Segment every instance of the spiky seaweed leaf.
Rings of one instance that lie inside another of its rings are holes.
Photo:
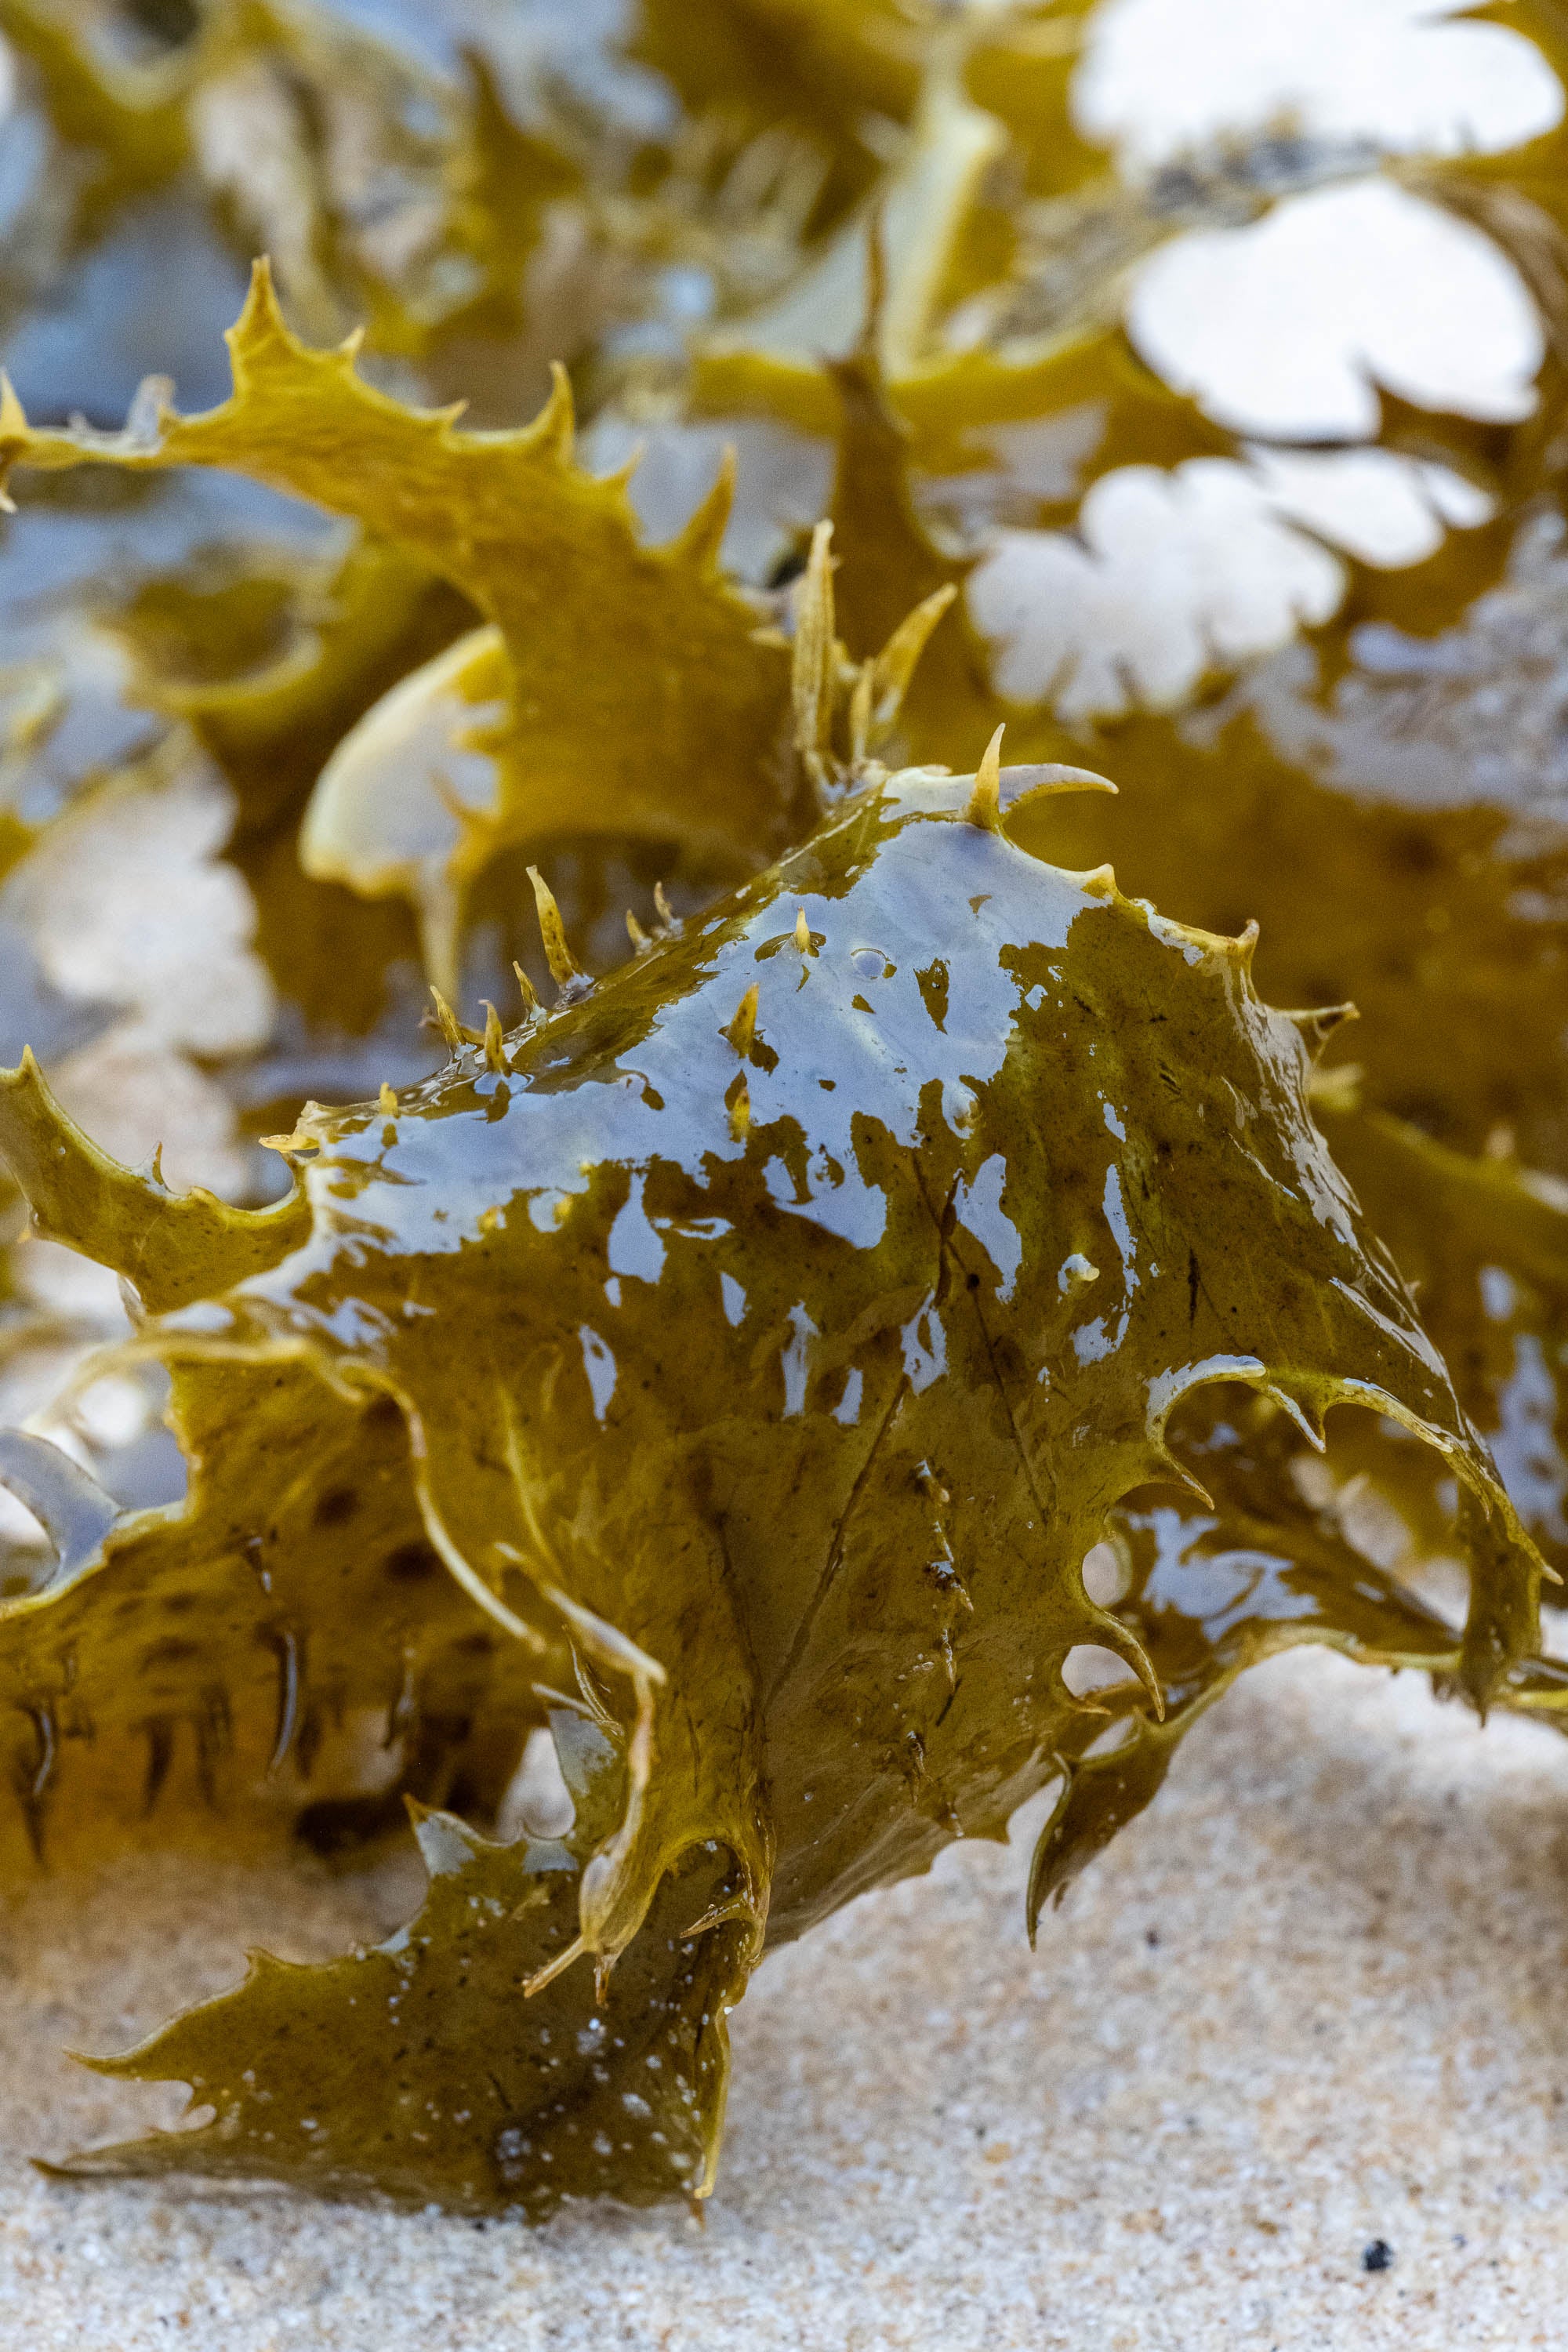
[[[442,72],[411,48],[335,9],[266,0],[211,0],[156,22],[97,0],[0,0],[0,27],[37,68],[47,114],[60,146],[53,176],[70,209],[72,240],[87,247],[153,189],[190,200],[194,182],[242,252],[270,251],[294,319],[324,338],[364,318],[375,348],[422,353],[445,332],[514,324],[519,286],[545,202],[577,178],[563,144],[510,122],[479,58],[469,77]]]
[[[505,1037],[497,1018],[430,1087],[301,1123],[300,1197],[258,1219],[112,1168],[62,1125],[27,1070],[8,1082],[5,1129],[42,1223],[127,1272],[162,1317],[135,1343],[167,1362],[194,1480],[186,1507],[87,1530],[0,1618],[0,1678],[20,1818],[46,1851],[134,1837],[141,1808],[185,1839],[215,1800],[229,1843],[310,1814],[384,1823],[402,1792],[490,1818],[529,1727],[552,1718],[578,1805],[566,1840],[497,1844],[444,1812],[418,1820],[432,1885],[419,1919],[379,1950],[306,1971],[269,1964],[111,2069],[191,2082],[212,2124],[83,2160],[84,2168],[249,2173],[542,2213],[562,2192],[643,2199],[711,2185],[723,2100],[722,2014],[767,1932],[788,1935],[858,1886],[921,1865],[955,1828],[996,1834],[1017,1796],[1065,1767],[1068,1784],[1036,1864],[1033,1907],[1152,1792],[1186,1725],[1250,1660],[1300,1639],[1428,1670],[1480,1701],[1564,1715],[1568,1682],[1534,1650],[1534,1563],[1465,1413],[1493,1433],[1537,1532],[1556,1531],[1510,1419],[1523,1367],[1562,1362],[1563,1218],[1549,1179],[1447,1149],[1383,1111],[1323,1113],[1459,1369],[1458,1400],[1306,1116],[1313,1015],[1268,1016],[1249,991],[1245,945],[1164,922],[1099,874],[1032,868],[1000,827],[1020,780],[875,776],[863,756],[874,667],[847,714],[820,538],[797,632],[794,720],[806,773],[832,799],[847,717],[861,793],[783,866],[589,995],[542,895],[564,1009]],[[14,458],[237,464],[386,530],[393,552],[357,557],[341,638],[245,686],[158,689],[232,774],[271,860],[280,938],[295,908],[292,832],[310,772],[374,689],[437,652],[374,728],[458,676],[507,704],[496,804],[454,825],[475,866],[502,839],[640,833],[757,860],[811,821],[791,762],[784,650],[715,572],[721,493],[673,551],[641,547],[622,493],[570,467],[562,401],[528,434],[478,436],[368,393],[347,360],[293,342],[260,289],[237,335],[235,401],[113,445],[5,424]],[[996,418],[1110,399],[1094,464],[1185,454],[1200,423],[1134,371],[1118,334],[1119,270],[1177,220],[1091,175],[1082,145],[1039,140],[1039,94],[1066,90],[1061,10],[929,75],[906,220],[886,213],[879,357],[826,370],[810,338],[763,354],[761,405],[849,415],[836,501],[845,635],[868,657],[919,593],[963,579],[917,524],[886,378],[932,460]],[[1479,972],[1434,950],[1451,873],[1369,933],[1364,824],[1314,751],[1297,792],[1284,739],[1247,698],[1221,749],[1164,721],[1112,739],[1138,807],[1123,862],[1182,912],[1239,929],[1268,854],[1317,895],[1305,923],[1277,922],[1298,1003],[1372,991],[1399,1041],[1370,1045],[1368,1094],[1474,1151],[1500,1118],[1550,1167],[1562,1091],[1539,1019],[1500,1080],[1477,1040],[1549,1000],[1556,931],[1514,902],[1521,865],[1467,811],[1463,872],[1485,914]],[[837,205],[868,161],[850,117],[868,101],[909,112],[935,26],[899,10],[743,0],[719,9],[764,121],[775,100],[757,60],[786,60],[789,106],[837,144]],[[1033,194],[1070,188],[1045,347],[932,356],[931,320],[994,271],[982,169],[1001,138],[974,101],[1020,132]],[[1473,1601],[1463,1634],[1356,1550],[1334,1481],[1357,1445],[1426,1542],[1446,1473],[1458,1473]],[[923,752],[969,761],[1002,714],[973,637],[951,623],[907,716]],[[795,304],[807,322],[874,271],[858,223]],[[1060,1678],[1072,1645],[1117,1647],[1135,1679],[1086,1705]],[[428,645],[377,600],[381,576],[424,598],[429,569],[455,588]],[[1372,1405],[1322,1477],[1303,1477],[1306,1440],[1330,1402]],[[1091,1604],[1078,1565],[1103,1529],[1128,1564],[1124,1599]],[[1022,841],[1065,843],[1074,823],[1037,810],[1012,820]],[[1405,1013],[1431,972],[1456,1031]],[[1535,841],[1527,881],[1550,898],[1556,853]],[[1311,926],[1340,959],[1324,986],[1302,943]],[[1079,755],[1038,713],[1026,749]],[[491,625],[447,657],[469,602]],[[1196,754],[1208,803],[1173,798]]]
[[[564,375],[534,424],[511,432],[463,432],[453,411],[417,413],[365,383],[354,370],[355,339],[336,352],[311,352],[285,325],[262,265],[231,340],[236,387],[230,402],[201,417],[134,420],[121,436],[34,431],[12,396],[0,421],[0,470],[20,464],[59,468],[96,459],[139,468],[190,464],[232,467],[357,520],[452,583],[500,628],[508,661],[506,719],[485,739],[500,761],[498,805],[468,817],[457,872],[470,876],[504,842],[597,833],[690,844],[749,864],[785,837],[793,799],[787,730],[787,656],[760,614],[724,580],[715,561],[724,493],[671,546],[645,546],[622,480],[595,480],[572,463],[573,400]]]
[[[581,1854],[572,1941],[555,1901],[524,1939],[499,1932],[500,1914],[529,1892],[530,1849],[468,1846],[405,1948],[294,1978],[268,1969],[126,2064],[195,2076],[219,2116],[206,2131],[114,2152],[114,2164],[312,2170],[329,2181],[543,2208],[567,2126],[486,2095],[480,2053],[505,1989],[592,1958],[611,1992],[628,1962],[652,2014],[735,1998],[763,1933],[790,1937],[860,1887],[922,1867],[952,1834],[995,1834],[1080,1738],[1086,1710],[1061,1675],[1076,1644],[1106,1643],[1129,1659],[1157,1717],[1166,1700],[1133,1622],[1088,1599],[1079,1565],[1124,1497],[1178,1473],[1166,1429],[1183,1402],[1220,1381],[1257,1387],[1309,1430],[1338,1402],[1373,1406],[1436,1448],[1466,1496],[1461,1530],[1476,1571],[1470,1626],[1444,1661],[1482,1703],[1533,1644],[1535,1562],[1500,1486],[1307,1118],[1301,1029],[1259,1004],[1247,975],[1252,944],[1187,931],[1120,896],[1110,875],[1047,867],[1007,838],[994,760],[975,778],[876,774],[782,865],[590,993],[569,979],[558,1013],[473,1049],[411,1098],[310,1118],[297,1139],[311,1234],[272,1268],[154,1324],[142,1340],[179,1364],[211,1413],[298,1365],[342,1397],[392,1401],[426,1540],[502,1634],[499,1669],[522,1720],[574,1669],[607,1749],[616,1803]],[[432,2140],[421,2112],[435,2094],[431,2053],[332,2074],[325,2122],[280,2021],[310,2017],[306,2046],[379,2051],[393,1990],[440,2003],[441,2108],[463,2126]],[[266,1528],[247,1454],[213,1451],[184,1517],[124,1535],[150,1561]],[[698,1976],[670,1904],[710,1856],[725,1931]],[[291,1464],[287,1505],[305,1523],[346,1473],[309,1441]],[[47,1594],[13,1628],[8,1670],[19,1691],[52,1644]],[[454,1949],[469,1890],[499,1930]],[[520,2011],[512,2047],[546,2049],[547,2009]],[[645,2194],[640,2154],[593,2175]],[[716,2088],[698,2135],[705,2184],[719,2128]]]
[[[1259,921],[1262,976],[1277,1002],[1356,1009],[1362,1020],[1333,1041],[1321,1099],[1336,1153],[1352,1173],[1373,1226],[1394,1248],[1479,1426],[1508,1454],[1535,1538],[1562,1567],[1568,1506],[1568,1306],[1563,1287],[1568,1083],[1558,1004],[1568,948],[1563,916],[1568,864],[1562,785],[1548,743],[1563,660],[1560,482],[1542,458],[1542,435],[1558,410],[1554,393],[1498,525],[1405,573],[1363,573],[1342,619],[1251,674],[1203,711],[1068,729],[1042,710],[1014,712],[995,691],[962,604],[935,642],[903,712],[903,737],[922,758],[963,759],[1005,716],[1011,740],[1033,759],[1087,759],[1117,777],[1118,797],[1041,801],[1019,814],[1018,836],[1042,855],[1084,866],[1110,857],[1131,890],[1219,932]],[[911,444],[872,355],[864,352],[837,371],[842,409],[833,517],[845,558],[837,603],[851,646],[875,637],[900,587],[963,583],[970,566],[937,544],[910,496]],[[1375,1471],[1419,1517],[1412,1456],[1396,1449]]]

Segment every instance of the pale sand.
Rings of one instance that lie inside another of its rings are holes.
[[[50,2184],[25,2162],[170,2109],[167,2095],[113,2089],[58,2060],[61,2043],[112,2049],[183,1999],[231,1979],[237,1948],[259,1937],[302,1958],[373,1932],[395,1898],[391,1884],[233,1880],[203,1892],[172,1864],[120,1872],[93,1893],[46,1885],[4,1926],[0,2126],[7,2179],[0,2239],[0,2341],[35,2352],[223,2347],[223,2352],[442,2352],[665,2347],[735,2351],[1200,2352],[1447,2352],[1568,2344],[1568,1742],[1515,1722],[1481,1729],[1416,1684],[1304,1656],[1263,1669],[1192,1738],[1170,1786],[1026,1948],[1020,1913],[1025,1847],[952,1850],[931,1878],[860,1902],[807,1943],[770,1960],[734,2021],[736,2064],[728,2159],[708,2223],[581,2210],[545,2230],[313,2205],[271,2193],[207,2194]],[[1368,2275],[1362,2254],[1379,2237],[1394,2250],[1391,2268]]]

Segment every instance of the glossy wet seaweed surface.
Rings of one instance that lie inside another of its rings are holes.
[[[1539,1578],[1567,1559],[1568,1163],[1559,362],[1548,352],[1529,418],[1485,427],[1385,403],[1384,447],[1464,473],[1490,514],[1404,570],[1349,562],[1334,614],[1272,652],[1208,667],[1178,708],[1088,716],[1006,696],[973,584],[988,546],[974,501],[1046,531],[1118,471],[1258,461],[1138,358],[1121,318],[1132,261],[1205,220],[1253,218],[1279,194],[1277,151],[1131,187],[1067,126],[1065,9],[964,25],[877,6],[647,5],[622,46],[554,32],[542,53],[374,36],[326,8],[68,12],[19,0],[1,10],[61,203],[26,213],[0,447],[16,506],[0,583],[15,618],[5,848],[20,893],[106,808],[152,812],[189,777],[221,795],[271,1010],[243,1046],[205,1055],[251,1172],[224,1198],[119,1162],[68,1112],[69,1024],[0,1079],[0,1147],[34,1227],[121,1278],[129,1331],[75,1376],[163,1380],[185,1492],[129,1508],[46,1438],[0,1431],[0,1471],[48,1539],[13,1547],[0,1614],[10,1870],[144,1844],[355,1856],[412,1830],[429,1877],[418,1915],[385,1943],[308,1969],[257,1957],[237,1990],[174,2021],[110,2071],[187,2084],[208,2121],[72,2160],[77,2172],[192,2170],[542,2215],[565,2198],[705,2197],[717,2178],[732,2007],[763,1950],[1058,1787],[1032,1872],[1028,1921],[1155,1792],[1185,1728],[1251,1662],[1300,1641],[1427,1674],[1471,1704],[1562,1719],[1568,1673],[1540,1650]],[[114,388],[79,289],[168,263],[174,211],[217,258],[178,317],[193,340],[247,242],[271,246],[230,336],[233,386]],[[1563,193],[1555,133],[1515,155],[1445,165],[1444,200],[1539,262]],[[638,424],[697,457],[693,494],[665,536],[592,453]],[[1057,488],[996,453],[1091,408]],[[543,1739],[565,1801],[548,1834],[514,1801]],[[274,142],[265,173],[225,144],[241,106]],[[763,450],[794,467],[795,523],[759,489]],[[1433,1601],[1427,1571],[1461,1563],[1465,1622]],[[1302,146],[1291,187],[1345,168]],[[19,1291],[11,1344],[38,1344]]]

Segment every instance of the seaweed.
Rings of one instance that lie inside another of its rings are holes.
[[[995,765],[972,776],[871,770],[780,865],[592,989],[561,959],[562,1006],[468,1047],[413,1095],[307,1118],[290,1141],[308,1212],[270,1213],[271,1268],[233,1282],[224,1246],[191,1224],[183,1286],[200,1298],[150,1320],[140,1337],[242,1441],[199,1447],[202,1473],[184,1514],[115,1530],[61,1591],[20,1604],[5,1670],[33,1714],[69,1703],[99,1717],[112,1688],[188,1706],[259,1630],[205,1607],[188,1660],[122,1671],[171,1582],[259,1540],[254,1446],[273,1444],[254,1393],[309,1431],[291,1385],[306,1375],[362,1413],[393,1403],[426,1544],[502,1643],[521,1720],[580,1691],[618,1793],[582,1841],[547,1901],[525,1902],[542,1864],[530,1842],[500,1848],[437,1818],[420,1835],[440,1860],[422,1917],[388,1949],[304,1976],[259,1962],[245,1986],[123,2063],[194,2080],[215,2121],[94,2163],[258,2170],[542,2210],[567,2185],[600,2093],[637,2084],[642,2047],[616,1996],[622,1955],[634,1954],[637,2018],[676,2037],[694,2140],[633,2130],[589,2177],[630,2197],[710,2185],[722,2100],[721,2005],[734,2001],[766,1935],[791,1937],[861,1887],[923,1867],[952,1835],[995,1835],[1101,1715],[1062,1679],[1072,1649],[1098,1643],[1129,1659],[1154,1719],[1167,1700],[1133,1622],[1089,1600],[1079,1566],[1123,1497],[1183,1472],[1164,1436],[1183,1401],[1219,1381],[1257,1386],[1308,1433],[1344,1402],[1386,1413],[1436,1449],[1458,1483],[1474,1582],[1470,1625],[1442,1663],[1481,1705],[1534,1646],[1535,1556],[1308,1118],[1303,1024],[1264,1010],[1247,979],[1252,943],[1192,932],[1121,897],[1108,871],[1069,875],[1018,849],[1001,811],[1087,780]],[[559,2068],[560,2003],[517,2009],[513,2073],[488,2088],[457,2053],[484,2047],[494,2004],[578,1969],[616,2057]],[[289,1514],[353,1523],[342,1445],[290,1451]],[[384,1673],[393,1613],[340,1581],[353,1674]],[[72,1240],[125,1266],[121,1223],[85,1206]],[[373,2007],[399,2050],[384,2074],[348,2011]],[[43,1113],[37,1092],[12,1097],[14,1165]],[[312,1595],[309,1632],[338,1666],[331,1613]],[[293,1580],[320,1570],[270,1528]],[[441,2021],[411,2038],[404,2001]]]
[[[415,413],[355,374],[356,338],[335,352],[310,352],[285,325],[261,264],[231,340],[236,391],[225,407],[193,419],[143,411],[120,436],[33,431],[14,397],[0,422],[0,463],[58,467],[96,457],[139,468],[192,464],[244,468],[258,479],[353,516],[448,583],[491,619],[441,657],[437,676],[402,693],[468,703],[503,706],[500,720],[474,730],[498,759],[495,806],[460,810],[458,844],[445,868],[456,888],[504,843],[595,831],[727,848],[743,861],[785,836],[788,656],[714,562],[727,505],[725,478],[672,546],[645,547],[622,482],[595,480],[572,465],[573,403],[564,373],[537,420],[511,433],[463,433],[453,412]],[[317,827],[315,871],[358,878],[352,848],[330,845],[330,819]],[[449,955],[437,945],[432,960],[449,977]],[[442,938],[443,909],[426,917]]]
[[[1479,1427],[1511,1454],[1536,1540],[1562,1566],[1568,1500],[1568,1380],[1563,1281],[1568,1253],[1568,1145],[1562,1026],[1565,834],[1551,732],[1561,683],[1561,492],[1548,434],[1561,405],[1555,394],[1514,457],[1515,489],[1492,527],[1400,574],[1363,572],[1336,620],[1189,710],[1068,727],[1046,709],[1018,712],[995,690],[986,651],[963,601],[936,637],[902,713],[903,740],[916,756],[952,758],[1002,718],[1028,757],[1089,761],[1117,778],[1117,797],[1043,803],[1020,818],[1020,837],[1041,854],[1077,866],[1111,860],[1125,887],[1184,919],[1223,932],[1258,921],[1261,978],[1277,1002],[1344,1009],[1315,1085],[1315,1106],[1377,1232],[1393,1248]],[[872,352],[863,351],[837,370],[842,418],[833,508],[845,561],[837,600],[851,644],[875,637],[901,586],[966,588],[973,563],[946,551],[920,516],[911,488],[912,446]],[[1399,1449],[1384,1471],[1403,1490],[1414,1466]]]
[[[104,2070],[191,2086],[187,2127],[70,2159],[72,2174],[190,2171],[543,2217],[563,2198],[703,2199],[717,2179],[732,2007],[763,1951],[1058,1787],[1031,1873],[1027,1926],[1156,1791],[1185,1729],[1254,1662],[1307,1642],[1568,1728],[1568,1670],[1541,1651],[1539,1580],[1568,1563],[1568,1153],[1563,1064],[1561,128],[1512,154],[1410,159],[1273,126],[1139,173],[1080,131],[1068,100],[1084,8],[966,12],[798,0],[649,1],[578,78],[518,79],[483,43],[443,77],[316,7],[206,5],[148,25],[9,0],[70,176],[63,244],[85,254],[153,190],[273,249],[230,336],[231,396],[191,415],[153,379],[120,430],[0,406],[0,472],[75,516],[230,472],[345,521],[330,539],[240,522],[72,593],[55,649],[89,615],[122,656],[129,740],[40,672],[15,682],[1,854],[20,877],[99,802],[216,774],[280,1008],[266,1043],[209,1059],[289,1179],[227,1200],[121,1165],[76,1125],[30,1053],[0,1078],[0,1151],[43,1234],[120,1276],[131,1328],[74,1372],[166,1379],[184,1498],[126,1507],[40,1434],[0,1433],[0,1473],[47,1539],[7,1555],[0,1612],[5,1866],[18,1872],[142,1843],[346,1855],[413,1828],[429,1882],[418,1914],[381,1946],[307,1969],[270,1959]],[[1379,396],[1375,452],[1262,448],[1141,359],[1126,315],[1136,271],[1185,229],[1262,221],[1283,197],[1373,172],[1482,227],[1532,288],[1549,332],[1531,415],[1482,424]],[[1286,484],[1360,454],[1400,467],[1423,561],[1334,556],[1310,625],[1207,641],[1163,708],[1017,686],[979,583],[998,528],[1093,536],[1097,496]],[[576,408],[611,442],[629,426],[742,440],[684,520],[644,525],[637,481],[576,454]],[[731,555],[755,427],[831,508],[779,568]],[[559,1835],[516,1826],[517,1773],[548,1738],[573,1807]],[[271,140],[226,173],[214,131],[248,91]],[[436,984],[428,1051],[407,1004],[415,958]],[[42,790],[40,749],[72,730],[111,752],[74,751]],[[1428,1577],[1457,1558],[1468,1575],[1462,1625]],[[531,423],[515,422],[545,355],[567,361]],[[1553,12],[1507,10],[1561,64]],[[397,194],[379,243],[363,173]],[[515,956],[521,1018],[496,1010]]]
[[[100,239],[151,194],[206,204],[242,248],[271,250],[294,314],[318,334],[340,333],[363,317],[378,348],[417,355],[441,334],[500,324],[550,198],[576,181],[572,157],[558,142],[510,121],[483,81],[455,77],[331,9],[253,0],[194,0],[159,11],[100,0],[66,7],[52,0],[6,0],[0,26],[35,66],[59,152],[55,170],[74,198],[69,240],[80,247]]]
[[[1121,793],[1112,817],[1086,824],[1066,810],[1031,838],[1058,857],[1113,856],[1131,889],[1153,886],[1184,919],[1225,925],[1243,909],[1261,921],[1264,982],[1284,1001],[1351,1003],[1362,1016],[1329,1047],[1320,1107],[1335,1151],[1421,1298],[1423,1319],[1454,1367],[1479,1426],[1503,1445],[1521,1349],[1534,1366],[1529,1507],[1538,1538],[1561,1558],[1568,1460],[1562,1274],[1568,1220],[1561,1034],[1563,833],[1534,733],[1554,694],[1555,500],[1526,504],[1502,582],[1483,581],[1446,628],[1417,634],[1352,611],[1318,648],[1284,655],[1199,717],[1133,719],[1117,730],[1046,741],[1113,770]]]

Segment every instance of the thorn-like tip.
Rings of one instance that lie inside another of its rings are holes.
[[[672,908],[663,881],[655,881],[653,891],[654,901],[660,926],[665,933],[673,934],[679,931],[679,922]]]
[[[1000,784],[1003,805],[1010,813],[1036,799],[1091,790],[1116,796],[1118,788],[1111,781],[1093,772],[1058,763],[1033,763],[1005,768],[1001,771]]]
[[[1142,1643],[1126,1628],[1122,1629],[1128,1639],[1123,1653],[1149,1695],[1156,1722],[1164,1723],[1167,1713],[1167,1702],[1155,1668]]]
[[[733,445],[726,445],[712,485],[671,544],[670,553],[705,572],[717,566],[733,505],[737,469],[736,452]]]
[[[383,1117],[389,1119],[396,1117],[398,1107],[395,1093],[388,1082],[383,1081],[380,1086],[378,1098],[378,1108]]]
[[[1001,831],[1000,799],[1001,746],[1005,726],[998,726],[987,746],[977,771],[973,787],[965,813],[969,822],[993,832]]]
[[[805,908],[798,908],[795,929],[795,942],[802,953],[810,953],[812,947],[812,936]]]
[[[520,1980],[520,1988],[525,2000],[535,1997],[588,1950],[588,1947],[583,1936],[579,1935],[574,1940],[528,1978]]]
[[[430,990],[438,1024],[449,1054],[457,1055],[463,1042],[461,1029],[453,1010],[440,990],[432,983]]]
[[[525,1017],[531,1018],[539,1012],[539,999],[531,981],[521,965],[514,960],[512,968],[523,1005]]]
[[[505,1050],[503,1031],[499,1013],[493,1003],[484,999],[486,1016],[483,1043],[483,1048],[487,1067],[493,1073],[505,1073],[509,1066]]]
[[[537,867],[531,866],[528,872],[534,894],[539,923],[548,967],[558,988],[566,990],[585,980],[570,951],[557,900]]]
[[[0,369],[0,431],[27,431],[27,422],[24,407],[6,372]]]
[[[652,944],[648,935],[633,911],[628,908],[626,914],[626,926],[629,940],[635,954],[640,957],[648,951]]]
[[[539,446],[548,449],[563,465],[572,458],[575,428],[574,404],[571,380],[564,366],[558,361],[552,363],[552,389],[530,429]]]
[[[795,627],[792,647],[791,689],[795,747],[819,797],[826,797],[829,775],[834,692],[837,656],[835,624],[830,521],[821,521],[814,529],[807,564],[794,591]]]
[[[957,595],[957,586],[950,582],[932,593],[899,625],[872,665],[873,682],[868,742],[879,743],[894,723],[918,665],[932,632]]]
[[[856,675],[850,699],[849,729],[852,769],[858,771],[864,766],[869,748],[874,706],[876,664],[869,660],[861,664]]]
[[[1359,1019],[1359,1011],[1355,1003],[1347,1002],[1339,1004],[1301,1010],[1282,1010],[1281,1017],[1291,1023],[1301,1035],[1314,1062],[1331,1037],[1346,1024]]]
[[[759,999],[759,984],[753,982],[743,997],[731,1021],[722,1033],[743,1061],[749,1058],[754,1036]]]
[[[252,312],[277,312],[277,300],[269,255],[264,254],[253,257],[245,301],[238,324],[244,325]],[[231,334],[237,331],[230,328]]]

